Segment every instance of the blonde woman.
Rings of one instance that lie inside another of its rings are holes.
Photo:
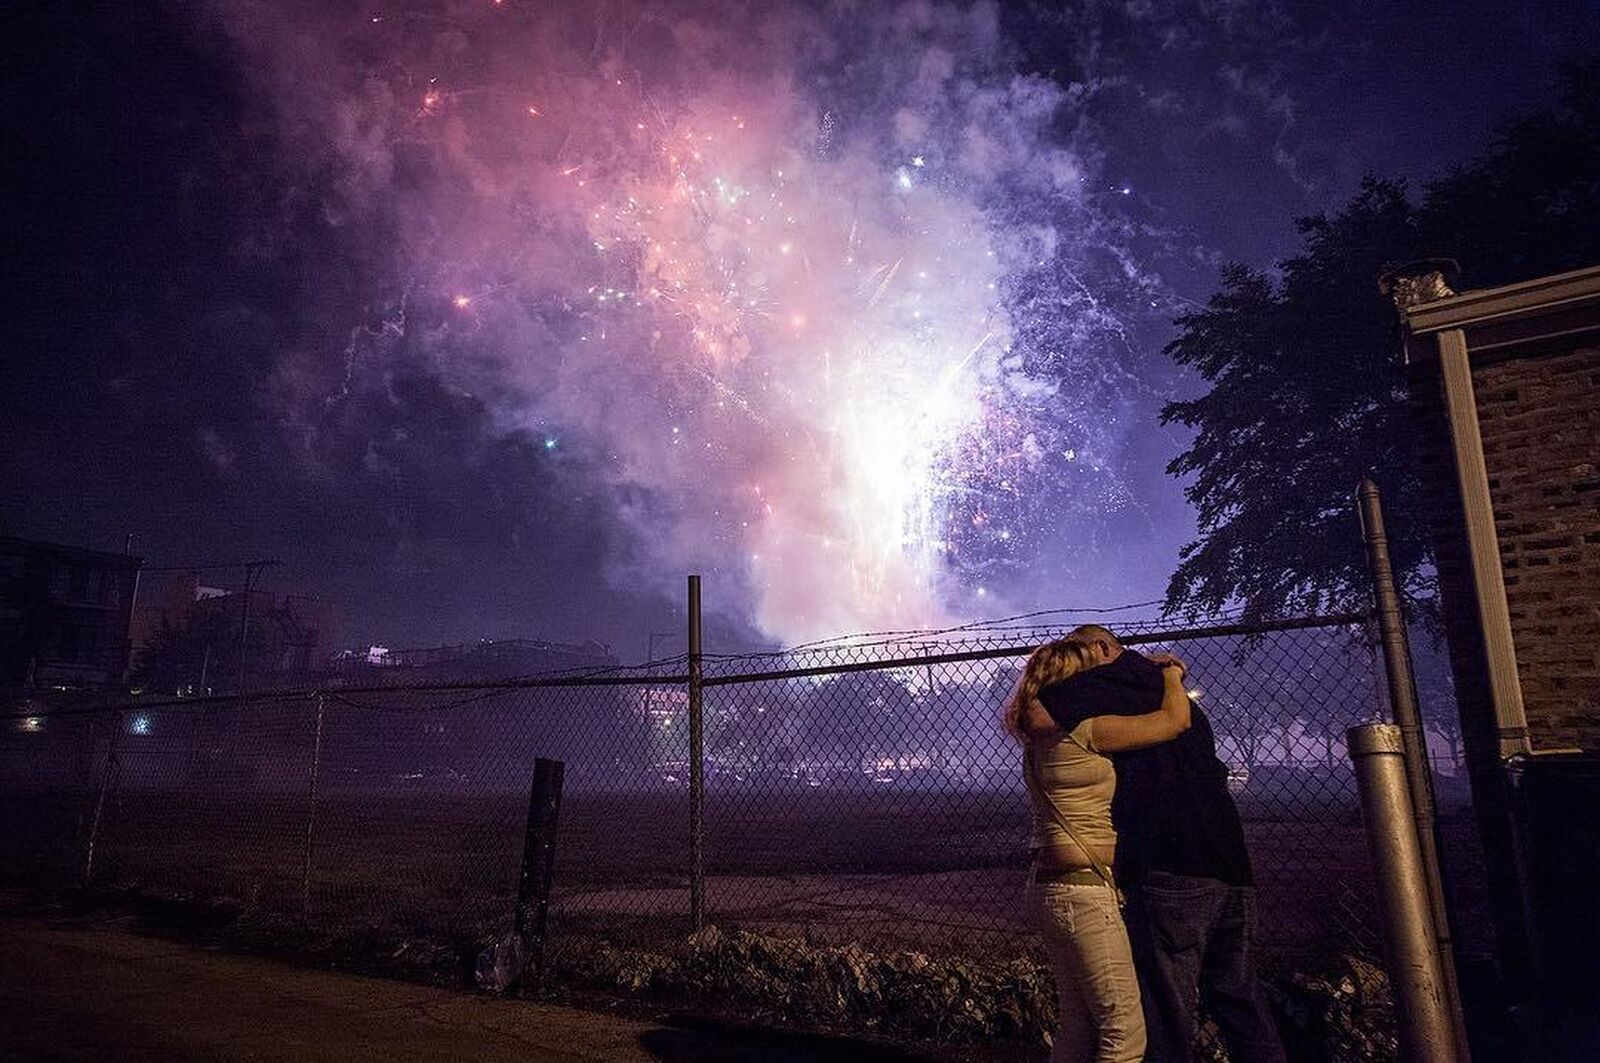
[[[1051,1063],[1135,1063],[1144,1057],[1146,1038],[1137,979],[1113,877],[1116,841],[1110,814],[1116,774],[1106,754],[1157,745],[1177,737],[1190,726],[1190,703],[1183,685],[1183,663],[1168,655],[1151,658],[1163,667],[1164,686],[1158,709],[1138,716],[1097,716],[1082,721],[1070,733],[1057,730],[1037,695],[1043,688],[1096,666],[1093,651],[1084,643],[1063,639],[1040,646],[1030,657],[1017,690],[1005,710],[1005,728],[1023,744],[1025,776],[1033,820],[1029,907],[1044,939],[1058,988],[1060,1024],[1051,1055]]]

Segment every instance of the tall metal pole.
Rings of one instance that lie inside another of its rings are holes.
[[[1373,480],[1363,478],[1357,490],[1358,505],[1386,671],[1391,710],[1405,752],[1403,763],[1413,820],[1423,868],[1431,923],[1442,967],[1443,988],[1459,1060],[1469,1060],[1467,1032],[1455,969],[1455,957],[1441,873],[1431,765],[1417,697],[1408,636],[1389,556],[1380,492]]]
[[[241,693],[245,691],[247,683],[247,652],[250,609],[250,599],[255,578],[258,570],[254,565],[246,565],[241,610],[241,621],[238,646],[238,662],[236,684],[236,690]]]
[[[688,575],[688,710],[689,724],[690,910],[692,930],[698,931],[704,924],[705,905],[704,888],[704,768],[701,605],[701,580],[699,575]]]
[[[1347,742],[1357,779],[1373,863],[1390,977],[1397,1005],[1401,1059],[1411,1063],[1452,1063],[1465,1057],[1464,1045],[1458,1047],[1443,971],[1444,959],[1432,927],[1425,862],[1414,830],[1402,730],[1394,724],[1366,724],[1348,729]]]
[[[275,560],[245,562],[245,581],[243,596],[239,637],[237,679],[237,692],[245,692],[248,684],[248,638],[251,598],[255,583],[265,569],[278,564]]]
[[[142,560],[139,567],[135,567],[133,580],[124,614],[123,665],[118,680],[119,685],[124,686],[128,684],[132,672],[133,634],[132,625],[140,587]],[[125,540],[124,556],[131,556],[132,533],[127,533]]]

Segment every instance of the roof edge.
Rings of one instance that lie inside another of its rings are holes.
[[[1490,289],[1470,291],[1419,305],[1401,312],[1408,330],[1413,336],[1487,322],[1529,317],[1566,309],[1589,302],[1600,302],[1600,265],[1547,276]]]

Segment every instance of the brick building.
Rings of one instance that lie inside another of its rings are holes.
[[[1499,950],[1508,977],[1545,990],[1555,982],[1594,981],[1600,934],[1593,893],[1600,888],[1600,605],[1600,271],[1599,267],[1481,291],[1453,294],[1436,272],[1402,284],[1396,294],[1405,324],[1407,358],[1424,439],[1424,482],[1433,497],[1433,536],[1464,741],[1490,876]]]
[[[0,537],[0,686],[35,688],[102,689],[119,686],[126,677],[129,658],[129,622],[141,561],[138,557],[10,537]]]

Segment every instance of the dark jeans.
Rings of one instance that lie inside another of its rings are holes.
[[[1230,886],[1217,880],[1151,872],[1128,896],[1126,920],[1141,992],[1148,1036],[1147,1063],[1196,1060],[1197,1008],[1215,1020],[1233,1063],[1283,1063],[1285,1055],[1254,967],[1255,889]]]

